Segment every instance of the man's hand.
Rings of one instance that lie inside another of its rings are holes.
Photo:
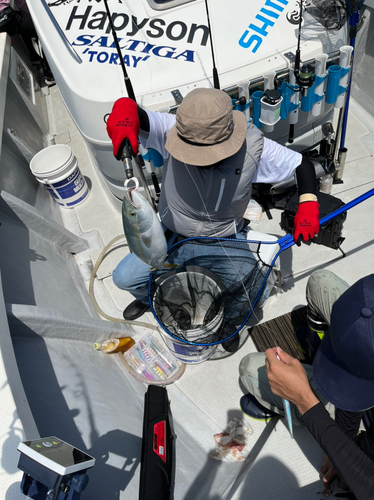
[[[329,487],[331,483],[338,474],[334,466],[327,455],[324,455],[324,461],[320,469],[320,473],[323,475],[322,480],[325,487],[327,488]]]
[[[320,468],[320,472],[322,475],[322,480],[326,491],[328,491],[332,483],[336,477],[339,477],[339,487],[344,490],[349,491],[349,487],[345,482],[339,475],[329,457],[325,453],[324,458],[324,462]]]
[[[121,98],[115,102],[111,113],[107,121],[107,132],[113,144],[113,153],[117,160],[121,160],[122,146],[126,138],[130,139],[131,146],[135,155],[139,154],[138,153],[139,120],[137,104],[131,98]]]
[[[317,201],[307,201],[305,202],[299,203],[298,209],[295,215],[294,222],[294,240],[296,244],[300,246],[302,238],[305,242],[314,237],[318,233],[319,229],[319,205]]]
[[[319,402],[317,398],[310,387],[306,372],[299,361],[286,353],[281,348],[278,347],[265,350],[266,359],[265,364],[266,364],[267,374],[271,389],[273,393],[294,403],[302,415],[313,406]],[[277,353],[281,361],[277,357]]]

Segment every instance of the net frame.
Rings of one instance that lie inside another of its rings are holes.
[[[177,340],[187,344],[201,346],[211,346],[220,344],[230,339],[240,332],[248,320],[259,301],[265,289],[266,283],[281,250],[270,264],[264,262],[260,255],[260,248],[262,244],[277,245],[280,240],[262,242],[258,240],[243,240],[224,238],[202,237],[188,238],[172,245],[168,250],[169,257],[176,250],[186,244],[205,245],[213,244],[222,246],[226,250],[231,248],[237,251],[239,246],[242,247],[246,246],[250,247],[247,251],[250,261],[247,265],[251,266],[251,262],[255,262],[247,279],[248,283],[250,278],[256,277],[255,282],[258,283],[257,277],[262,277],[255,295],[250,298],[251,307],[249,311],[240,322],[240,324],[230,335],[222,336],[218,340],[201,342],[188,340],[181,332],[172,331],[170,327],[165,326],[164,322],[159,316],[154,303],[154,299],[159,285],[166,281],[162,278],[171,276],[173,271],[165,273],[160,281],[156,283],[156,275],[157,271],[153,271],[150,276],[148,293],[150,306],[153,314],[160,327],[167,333]],[[240,279],[229,286],[230,287],[223,286],[221,296],[216,300],[227,304],[229,301],[233,301],[233,297],[237,296],[237,301],[236,305],[239,307],[245,303],[246,299],[242,300],[240,294],[243,283]],[[231,321],[226,318],[226,328],[236,322],[238,318],[234,317]],[[188,272],[196,272],[196,265],[188,264]],[[203,274],[208,272],[208,276],[212,275],[207,268],[203,268]],[[213,332],[212,338],[216,336],[217,332]],[[222,283],[219,276],[217,282]],[[209,317],[210,310],[206,313]]]
[[[188,238],[171,246],[168,250],[168,254],[176,247],[188,241],[205,240],[210,240],[222,242],[227,241],[232,245],[238,245],[238,243],[245,241],[250,244],[256,245],[258,249],[263,245],[278,245],[279,248],[272,260],[270,264],[266,264],[259,258],[263,265],[267,266],[267,270],[263,278],[262,283],[251,306],[249,311],[241,325],[232,333],[226,337],[213,342],[198,342],[186,340],[168,330],[158,317],[153,306],[153,295],[154,291],[152,288],[156,270],[150,273],[148,289],[149,301],[152,312],[159,326],[168,334],[177,340],[189,345],[206,346],[211,346],[220,344],[232,338],[242,330],[250,318],[257,303],[260,298],[272,270],[280,254],[295,244],[292,234],[287,234],[276,241],[242,240],[223,238],[212,238],[206,237]],[[374,195],[374,189],[372,189],[343,205],[328,215],[320,219],[320,228],[331,220],[371,197]]]

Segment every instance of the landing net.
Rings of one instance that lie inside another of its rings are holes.
[[[241,331],[255,307],[260,307],[269,294],[269,283],[267,279],[271,272],[272,266],[261,259],[260,250],[263,243],[255,241],[208,238],[193,238],[177,243],[169,249],[167,263],[176,264],[176,268],[170,271],[157,270],[151,274],[149,284],[149,293],[152,312],[162,328],[168,333],[182,342],[200,345],[210,345],[217,344],[229,339]]]
[[[348,17],[353,15],[360,10],[364,3],[364,0],[306,0],[305,7],[308,13],[312,16],[323,26],[328,30],[339,30],[347,23]]]
[[[348,15],[347,14],[347,6],[345,0],[337,0],[333,1],[327,0],[311,0],[306,3],[306,11],[312,16],[323,26],[328,30],[340,30],[347,22]]]

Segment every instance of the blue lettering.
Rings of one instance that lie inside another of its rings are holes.
[[[74,46],[82,46],[90,44],[91,41],[93,37],[93,35],[81,35],[77,37],[76,41],[71,44]],[[76,43],[78,42],[83,42],[81,43]]]
[[[97,53],[97,51],[88,51],[89,56],[90,54],[89,62],[92,62],[94,55],[98,54]]]
[[[164,46],[157,46],[159,47],[155,47],[152,51],[156,56],[170,58],[173,56],[174,52],[176,49],[172,47]],[[163,49],[169,49],[172,51],[167,51],[164,55],[159,52]]]
[[[149,54],[150,50],[154,48],[156,46],[148,43],[147,43],[143,50],[142,49],[142,53],[146,53]]]
[[[132,56],[134,64],[133,65],[134,69],[136,67],[138,62],[143,59],[140,57],[136,58],[138,57]]]
[[[130,39],[125,42],[121,50],[134,51],[147,55],[143,56],[126,55],[122,57],[124,62],[127,66],[137,67],[140,61],[146,61],[153,54],[154,56],[176,60],[182,59],[188,62],[194,62],[194,51],[186,50],[180,53],[176,53],[176,48],[162,45],[158,46],[146,42]],[[81,35],[71,44],[78,46],[88,46],[83,50],[82,54],[88,54],[89,62],[96,61],[101,64],[105,63],[117,65],[121,63],[117,52],[108,51],[96,51],[89,48],[89,46],[99,46],[108,49],[114,48],[114,45],[109,45],[109,38],[105,36],[98,37],[93,39],[92,35]]]
[[[257,26],[253,24],[249,25],[249,28],[258,33],[264,37],[268,35],[268,32],[265,30],[269,27],[270,27],[274,26],[274,22],[258,14],[255,18],[264,23],[262,27],[257,27]]]
[[[252,52],[254,53],[257,51],[262,42],[262,38],[260,36],[256,35],[251,35],[249,39],[246,42],[245,38],[249,35],[249,31],[246,31],[242,36],[240,40],[239,41],[239,45],[243,47],[244,48],[249,48],[254,42],[255,46]]]
[[[185,50],[185,51],[178,55],[174,57],[173,58],[173,59],[177,59],[180,57],[184,57],[187,62],[194,62],[194,51],[189,50]]]
[[[112,53],[109,61],[109,64],[119,64],[118,59],[118,54],[116,53]]]
[[[108,37],[103,36],[101,37],[100,37],[94,41],[92,41],[91,46],[97,44],[101,47],[108,47],[107,43],[108,41]]]
[[[99,63],[106,63],[109,58],[109,54],[106,52],[101,52],[97,55],[97,59]]]
[[[140,43],[145,44],[147,43],[145,42],[131,39],[127,41],[130,42],[131,42],[129,46],[122,47],[127,50],[135,51],[138,46]]]
[[[252,52],[255,53],[259,48],[263,40],[268,34],[268,29],[274,26],[275,22],[268,18],[279,19],[279,12],[283,12],[284,8],[282,5],[287,5],[289,0],[266,0],[264,7],[260,8],[260,13],[255,16],[255,19],[261,24],[250,24],[239,40],[239,45],[244,48],[250,48],[253,44]],[[257,33],[251,35],[250,31]]]
[[[285,9],[284,8],[270,0],[266,0],[265,5],[265,6],[270,7],[281,12]],[[286,5],[288,4],[288,0],[278,0],[278,2],[283,4]]]

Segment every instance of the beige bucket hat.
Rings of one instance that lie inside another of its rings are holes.
[[[237,153],[243,144],[247,130],[247,123],[244,113],[237,111],[233,111],[231,98],[223,90],[200,88],[192,91],[184,98],[176,113],[176,123],[168,133],[165,148],[173,157],[182,162],[198,166],[205,166],[212,165]]]

